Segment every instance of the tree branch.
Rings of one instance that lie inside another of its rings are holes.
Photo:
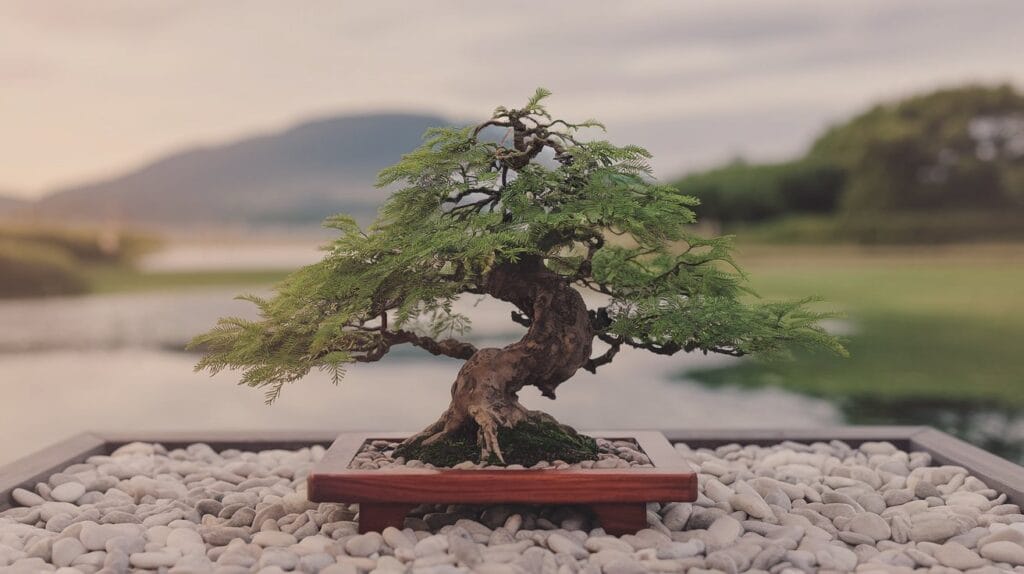
[[[481,200],[469,203],[453,206],[447,213],[447,214],[457,218],[471,212],[479,213],[489,203],[495,202],[496,198],[489,196]],[[464,209],[466,213],[462,213]]]
[[[611,296],[614,296],[615,294],[603,284],[594,282],[586,279],[582,278],[577,280],[580,284],[587,288],[599,293]]]
[[[478,350],[474,345],[451,338],[439,340],[424,336],[420,336],[410,331],[401,330],[390,332],[385,335],[389,347],[398,344],[408,343],[421,348],[434,355],[441,355],[453,358],[467,360]]]
[[[451,203],[458,204],[463,199],[474,194],[485,194],[491,197],[495,196],[496,194],[495,190],[482,187],[472,187],[463,190],[453,196],[448,197],[443,200],[442,203]]]
[[[696,341],[690,341],[683,345],[671,341],[663,343],[657,343],[646,341],[639,341],[627,338],[622,340],[623,343],[632,347],[645,350],[657,354],[670,356],[681,351],[690,352],[701,347]],[[737,357],[745,356],[745,352],[730,346],[713,346],[704,349],[705,354],[709,352]]]
[[[597,367],[609,363],[618,352],[622,345],[644,350],[661,355],[671,356],[679,352],[691,352],[701,347],[697,341],[689,341],[682,345],[672,341],[661,343],[639,340],[635,338],[619,336],[606,332],[612,321],[607,312],[607,307],[601,307],[589,311],[592,327],[595,333],[595,337],[611,347],[603,355],[591,359],[584,368],[593,373]],[[704,349],[705,354],[709,352],[737,357],[746,356],[744,352],[732,346],[721,346],[717,345]]]
[[[589,359],[583,366],[584,369],[595,374],[598,367],[611,363],[614,358],[619,352],[621,345],[621,341],[616,340],[615,342],[610,344],[609,348],[601,355]]]
[[[487,127],[491,126],[504,127],[511,127],[511,123],[507,121],[502,121],[494,119],[486,121],[480,124],[474,129],[473,136],[475,138]]]
[[[596,234],[587,239],[587,254],[574,275],[570,280],[575,281],[583,280],[591,276],[592,270],[592,260],[597,251],[604,246],[604,238]]]

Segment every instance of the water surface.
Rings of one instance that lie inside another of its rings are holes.
[[[447,405],[450,386],[462,362],[433,356],[413,348],[397,348],[380,363],[353,365],[341,385],[335,388],[325,374],[316,372],[289,387],[272,407],[264,405],[261,391],[235,385],[237,374],[229,372],[212,377],[191,370],[198,356],[182,351],[185,342],[224,315],[252,316],[252,304],[232,300],[238,289],[211,289],[0,301],[0,465],[83,430],[139,431],[317,429],[349,430],[417,429],[430,423]],[[627,349],[595,375],[583,371],[559,388],[556,402],[541,397],[532,387],[525,390],[522,398],[527,407],[544,409],[565,422],[584,429],[783,426],[800,427],[835,424],[842,420],[838,410],[827,402],[773,389],[758,390],[714,389],[672,379],[682,369],[715,364],[725,358],[696,356],[664,357]],[[462,306],[475,317],[473,339],[480,345],[501,345],[516,340],[524,331],[508,319],[509,306],[495,300],[463,301]]]

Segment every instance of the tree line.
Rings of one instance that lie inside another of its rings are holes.
[[[970,85],[937,91],[877,105],[847,121],[831,127],[818,137],[802,157],[778,163],[750,163],[739,159],[717,168],[688,175],[675,183],[680,190],[701,200],[697,214],[730,227],[778,222],[783,219],[804,218],[803,230],[862,240],[925,240],[1022,237],[1024,214],[1024,96],[1010,85],[990,86]],[[830,221],[824,230],[820,223]],[[819,223],[809,226],[808,219]]]

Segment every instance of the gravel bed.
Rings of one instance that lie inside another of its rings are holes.
[[[361,535],[356,534],[357,506],[309,503],[305,497],[305,476],[325,449],[216,452],[202,443],[169,452],[159,445],[135,443],[69,467],[29,490],[14,491],[16,507],[0,513],[0,571],[13,574],[57,571],[63,574],[135,572],[273,574],[291,571],[328,574],[406,572],[553,573],[728,572],[1024,572],[1024,520],[1020,508],[958,466],[931,466],[928,454],[902,452],[889,443],[868,443],[854,449],[841,442],[806,444],[784,443],[769,447],[730,445],[713,450],[675,446],[700,472],[700,496],[695,503],[649,504],[649,528],[623,537],[606,536],[583,509],[568,507],[422,507],[406,520],[406,528]]]
[[[560,460],[539,462],[528,468],[533,470],[550,469],[609,469],[639,467],[653,468],[650,460],[634,440],[611,440],[596,438],[599,459],[595,461],[591,460],[571,464]],[[349,468],[367,470],[401,467],[435,469],[434,465],[416,459],[406,460],[402,457],[393,458],[393,452],[401,443],[384,440],[373,440],[365,443],[349,464]],[[451,468],[456,469],[521,470],[527,468],[518,464],[504,466],[494,465],[471,461],[464,461]]]

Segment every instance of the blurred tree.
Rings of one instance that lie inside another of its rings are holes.
[[[157,237],[137,232],[125,232],[108,229],[70,227],[47,224],[30,224],[6,222],[0,227],[0,298],[77,294],[87,292],[92,288],[89,270],[128,268],[143,255],[158,248],[160,241]]]
[[[475,127],[430,130],[423,145],[380,174],[379,186],[400,186],[385,204],[377,221],[365,232],[348,216],[336,216],[327,223],[341,232],[323,261],[299,270],[281,284],[272,300],[251,299],[260,307],[261,320],[225,319],[192,343],[207,352],[196,367],[216,372],[227,367],[243,369],[242,383],[267,389],[268,402],[276,398],[285,384],[305,376],[312,368],[328,369],[338,380],[346,363],[379,361],[396,345],[411,344],[434,354],[466,360],[452,387],[450,406],[433,425],[403,443],[402,455],[442,463],[453,461],[452,448],[472,444],[473,454],[458,454],[513,463],[537,459],[533,447],[565,462],[596,455],[593,443],[541,412],[525,409],[516,394],[530,384],[553,400],[556,388],[582,368],[592,371],[612,361],[623,345],[665,355],[688,351],[774,355],[796,345],[844,350],[817,322],[825,315],[808,310],[804,301],[756,304],[744,302],[743,276],[733,267],[727,238],[702,239],[688,233],[695,201],[671,186],[651,182],[647,151],[635,146],[617,147],[605,141],[579,141],[574,134],[581,127],[601,127],[595,120],[576,124],[552,118],[540,103],[549,93],[540,89],[522,109],[498,108],[490,119]],[[453,310],[453,303],[462,294],[491,296],[514,305],[511,320],[528,328],[522,340],[501,348],[479,348],[455,337],[468,330],[469,319]],[[485,141],[478,135],[490,126],[508,131],[500,142]],[[582,295],[587,291],[602,301],[590,310]],[[606,350],[592,357],[595,339],[604,345]]]
[[[90,286],[78,261],[66,251],[54,246],[33,242],[15,241],[5,238],[0,233],[0,298],[13,297],[30,297],[77,294],[86,292]]]
[[[788,214],[813,213],[832,213],[835,209],[845,181],[845,170],[829,162],[804,159],[781,163],[753,164],[737,159],[725,166],[689,175],[675,184],[684,194],[691,195],[700,200],[700,205],[695,209],[701,217],[723,222],[756,222],[772,219]]]
[[[874,212],[885,210],[939,210],[957,208],[986,209],[1024,209],[1024,96],[1007,84],[999,87],[971,86],[946,89],[888,104],[879,105],[843,124],[831,128],[812,145],[809,158],[843,167],[848,174],[841,208],[847,213]]]

